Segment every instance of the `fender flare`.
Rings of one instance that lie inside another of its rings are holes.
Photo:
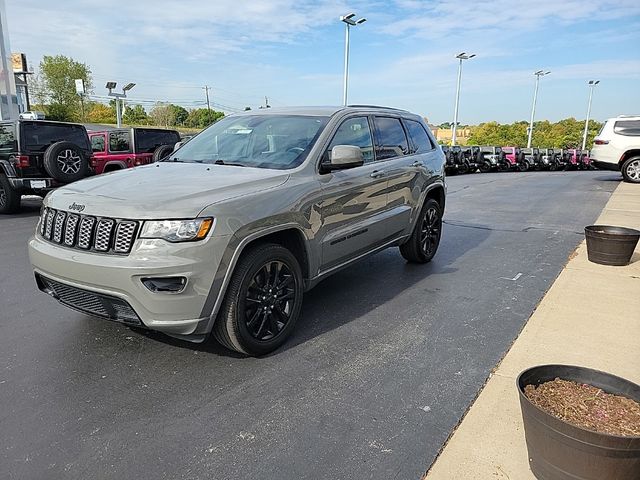
[[[228,285],[235,269],[238,261],[240,257],[248,245],[255,241],[277,232],[294,229],[298,231],[307,242],[308,239],[300,225],[296,223],[286,223],[262,229],[244,237],[237,244],[228,260],[223,256],[215,276],[201,312],[200,318],[207,318],[207,322],[202,322],[197,328],[194,334],[209,334],[212,330],[217,314],[224,299]],[[224,265],[228,265],[221,279],[219,274]],[[309,252],[304,252],[307,256]]]

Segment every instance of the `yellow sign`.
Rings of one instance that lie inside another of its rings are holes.
[[[27,64],[26,55],[23,53],[12,53],[11,55],[12,65],[14,73],[18,73],[27,72]]]

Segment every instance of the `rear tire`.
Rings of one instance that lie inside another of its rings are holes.
[[[153,162],[155,162],[159,161],[168,156],[173,152],[173,146],[169,145],[162,145],[158,147],[157,147],[153,154]]]
[[[223,302],[214,325],[213,334],[217,341],[230,350],[252,356],[260,356],[275,350],[285,343],[292,332],[301,310],[303,291],[303,280],[301,268],[295,256],[287,249],[277,244],[263,244],[251,249],[242,255],[233,273]]]
[[[0,173],[0,214],[6,214],[15,213],[19,209],[21,200],[21,194],[13,189],[8,179],[4,174]]]
[[[637,184],[640,183],[640,156],[636,157],[633,157],[625,161],[622,166],[621,170],[623,177],[626,182],[635,183]]]
[[[421,211],[413,231],[409,239],[399,247],[401,255],[410,263],[426,263],[430,262],[437,252],[441,236],[442,228],[442,212],[440,207],[436,200],[432,199],[427,199]]]
[[[490,163],[487,161],[485,161],[480,164],[479,169],[481,173],[486,173],[490,172],[492,167]]]
[[[55,143],[48,147],[44,154],[44,168],[51,177],[63,183],[70,183],[84,178],[89,172],[88,162],[79,148],[74,143],[66,141],[61,141]]]

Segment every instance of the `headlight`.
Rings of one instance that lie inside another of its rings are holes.
[[[163,239],[170,242],[180,242],[200,240],[206,237],[213,224],[213,218],[200,218],[191,220],[172,220],[150,221],[145,221],[140,236],[142,238],[148,238]]]

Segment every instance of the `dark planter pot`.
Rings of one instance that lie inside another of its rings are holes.
[[[560,420],[532,404],[524,394],[525,385],[536,385],[559,378],[589,384],[602,389],[608,393],[622,395],[640,402],[640,386],[619,377],[599,371],[577,366],[557,365],[544,365],[531,368],[522,372],[516,380],[524,423],[524,427],[531,471],[541,480],[640,480],[640,436],[624,437],[595,432],[574,426]]]
[[[585,234],[587,246],[587,252],[589,261],[603,265],[622,266],[627,265],[630,261],[637,243],[640,238],[640,231],[633,229],[622,227],[602,225],[592,225],[585,227]]]

